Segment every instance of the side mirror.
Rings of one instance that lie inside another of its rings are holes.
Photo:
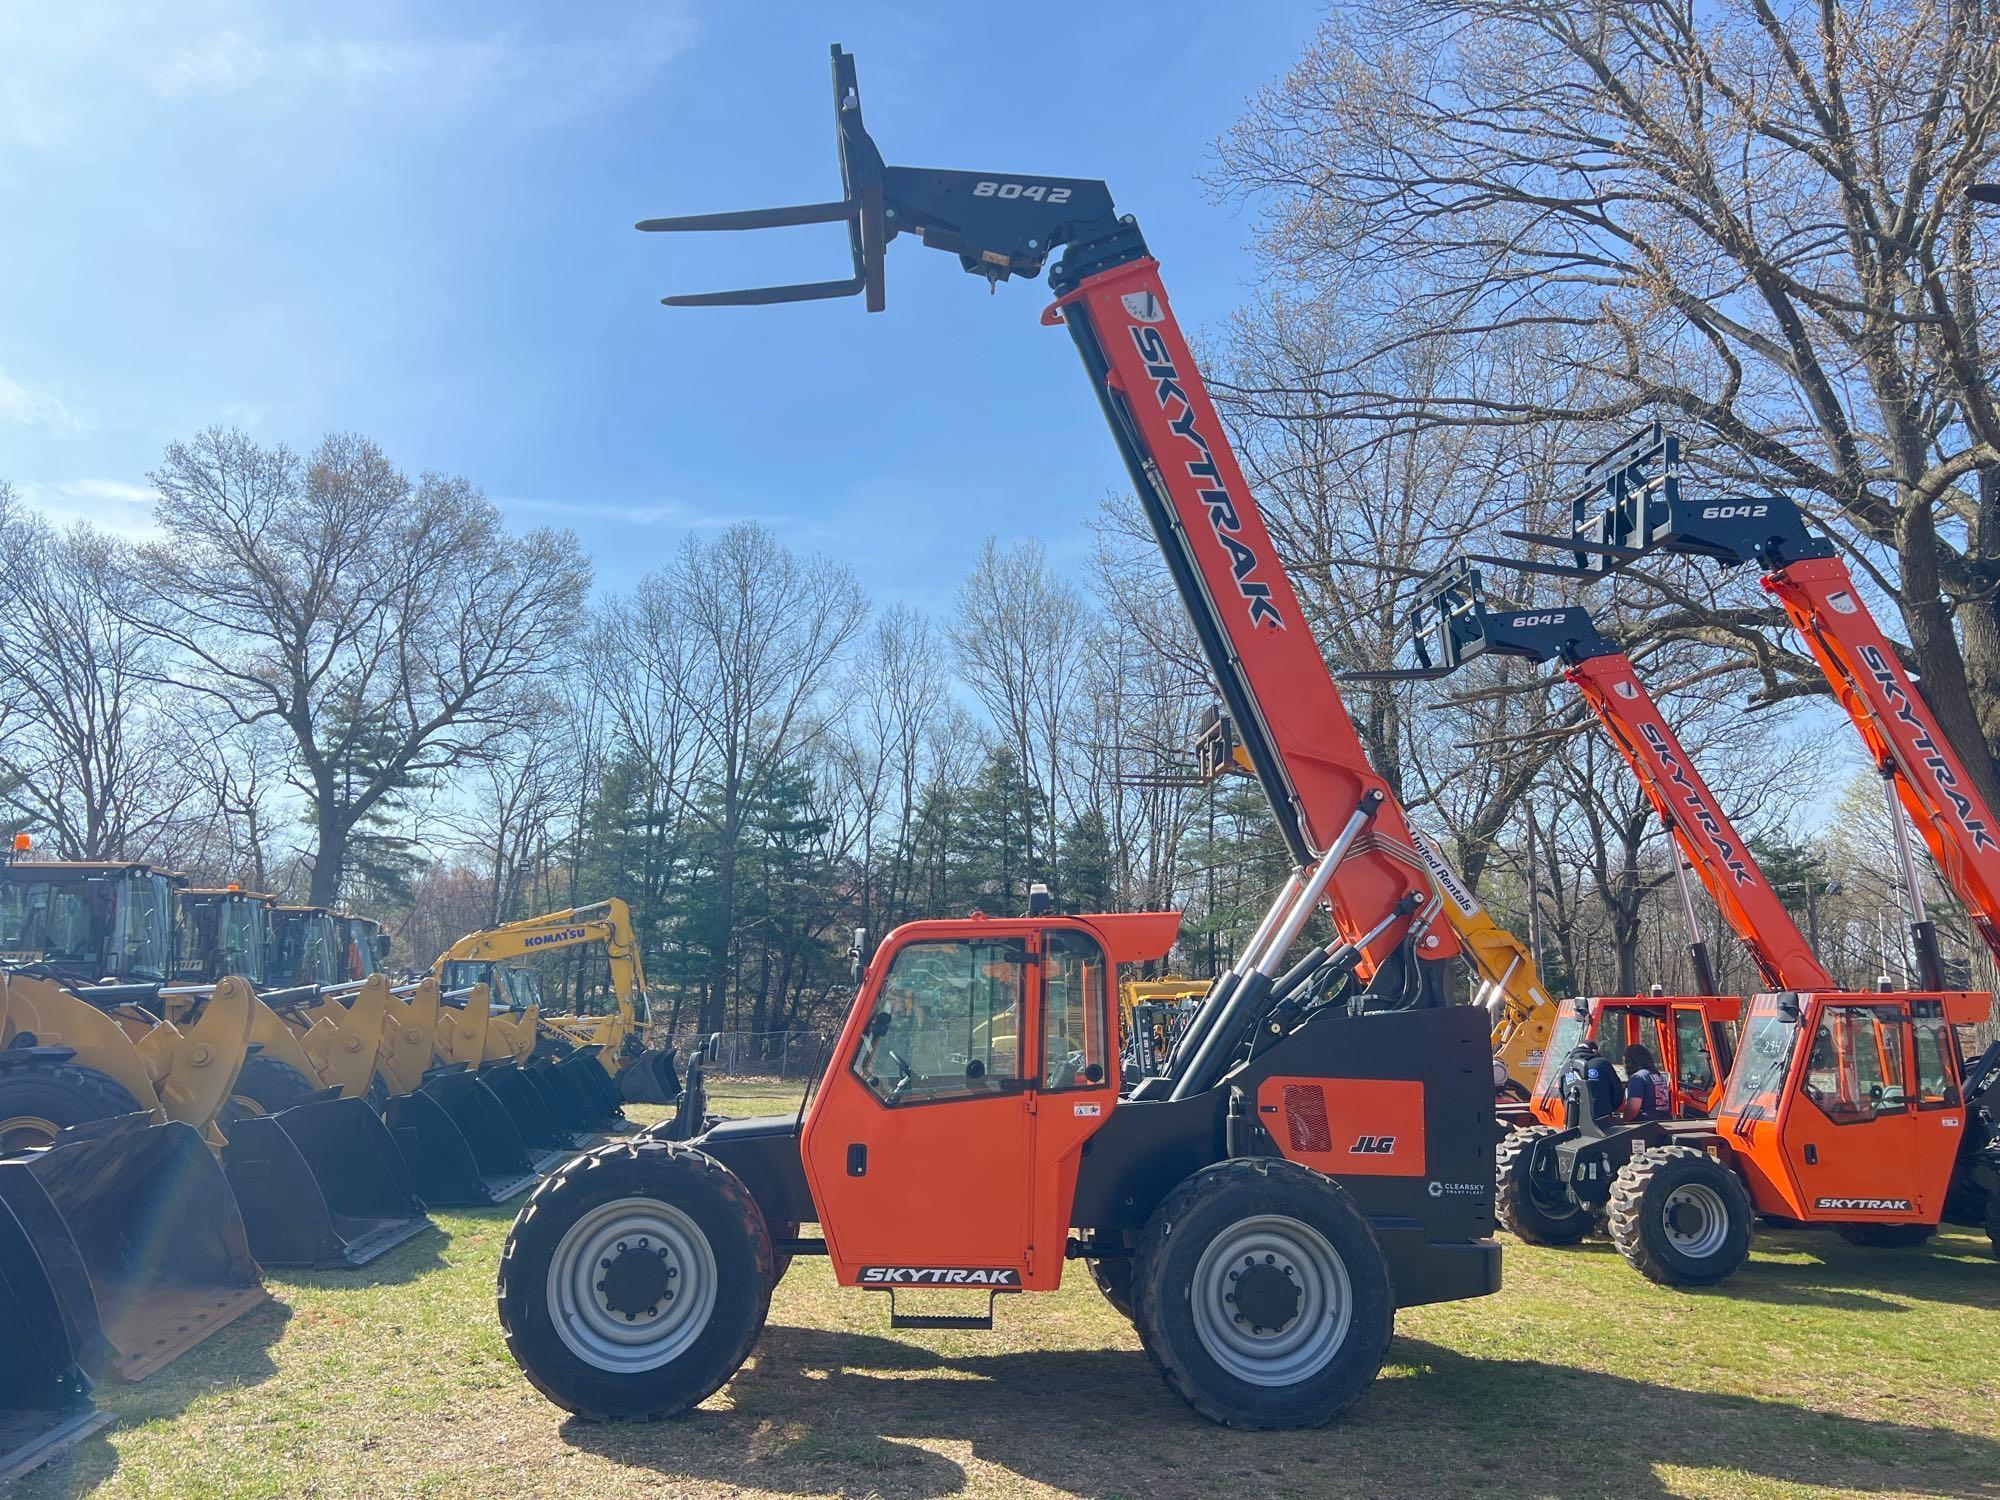
[[[857,983],[861,980],[867,949],[867,929],[857,926],[853,931],[849,952],[850,970],[851,978]]]

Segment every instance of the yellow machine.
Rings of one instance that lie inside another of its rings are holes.
[[[205,983],[177,983],[175,955],[182,876],[138,863],[12,861],[0,868],[0,900],[8,950],[27,966],[14,974],[10,1028],[71,1053],[77,1066],[43,1075],[48,1106],[67,1116],[59,1120],[19,1107],[4,1108],[12,1144],[25,1147],[61,1128],[139,1111],[188,1125],[217,1149],[253,1253],[267,1266],[358,1267],[431,1226],[389,1133],[363,1102],[329,1097],[307,1050],[258,996],[249,977],[224,971]],[[338,1050],[324,1030],[312,1040],[328,1059]],[[9,1078],[17,1093],[27,1081]]]
[[[1210,988],[1209,981],[1170,976],[1150,981],[1129,980],[1120,985],[1120,1028],[1127,1079],[1150,1076],[1161,1070],[1189,1014]]]
[[[1461,951],[1478,978],[1473,1002],[1486,1006],[1492,1018],[1496,1091],[1525,1101],[1533,1088],[1556,1016],[1555,1004],[1542,985],[1533,954],[1513,933],[1496,922],[1450,865],[1435,841],[1414,828],[1416,846],[1424,858],[1447,920],[1461,941]],[[1246,749],[1237,742],[1228,716],[1212,708],[1204,716],[1197,745],[1199,772],[1208,781],[1225,774],[1255,775]]]
[[[249,985],[232,980],[198,1024],[184,1032],[85,1002],[57,980],[0,968],[0,1209],[19,1222],[37,1251],[68,1325],[78,1333],[80,1362],[98,1379],[139,1380],[266,1299],[232,1187],[207,1140],[248,1047]],[[135,1045],[120,1020],[143,1030],[146,1046]],[[163,1255],[136,1255],[135,1245],[166,1245]],[[96,1126],[87,1136],[63,1137],[61,1131]]]
[[[533,916],[465,935],[439,956],[432,971],[448,992],[481,981],[493,985],[510,1003],[486,1023],[486,1057],[511,1055],[518,1062],[534,1056],[589,1056],[598,1063],[605,1078],[617,1081],[617,1095],[630,1102],[674,1103],[680,1092],[670,1047],[651,1044],[647,992],[640,951],[627,903],[613,896],[590,905]],[[602,946],[609,968],[611,1006],[599,1014],[542,1014],[533,975],[509,962],[566,949]],[[469,1038],[456,1042],[460,1053],[469,1045]]]
[[[275,898],[233,887],[183,890],[180,903],[180,972],[192,980],[209,980],[233,971],[264,987],[274,970],[297,982],[260,990],[252,1017],[252,1040],[258,1047],[228,1107],[237,1114],[281,1108],[300,1092],[336,1088],[343,1100],[361,1100],[385,1122],[419,1198],[435,1206],[485,1206],[519,1194],[536,1182],[539,1169],[575,1143],[528,1079],[472,1076],[469,1068],[440,1068],[439,1028],[486,1003],[483,991],[447,1008],[434,979],[398,990],[376,966],[363,978],[345,977],[380,954],[379,929],[362,917],[337,917],[318,907],[278,905]]]

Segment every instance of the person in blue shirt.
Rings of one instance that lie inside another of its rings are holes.
[[[1671,1113],[1670,1091],[1666,1078],[1656,1071],[1654,1060],[1646,1046],[1634,1044],[1626,1049],[1624,1060],[1625,1074],[1624,1099],[1618,1110],[1619,1117],[1630,1120],[1650,1120],[1667,1118]]]

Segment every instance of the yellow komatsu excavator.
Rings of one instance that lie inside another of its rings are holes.
[[[614,1081],[613,1099],[670,1105],[681,1095],[671,1048],[652,1036],[643,963],[627,902],[613,896],[589,905],[540,914],[465,935],[439,956],[432,970],[448,990],[483,981],[504,989],[512,1003],[489,1021],[488,1047],[510,1049],[518,1062],[534,1056],[555,1057],[560,1067],[581,1073],[580,1058],[592,1061],[601,1077],[591,1087]],[[607,1006],[597,1014],[543,1014],[533,976],[511,961],[579,947],[602,947],[608,964],[610,989]]]
[[[1532,952],[1510,931],[1497,922],[1451,866],[1436,841],[1414,828],[1415,840],[1441,901],[1444,915],[1461,942],[1461,954],[1476,975],[1475,1003],[1485,1006],[1492,1018],[1496,1094],[1525,1102],[1533,1088],[1556,1016],[1556,1007],[1541,981]],[[1197,747],[1199,771],[1205,781],[1226,774],[1255,775],[1247,750],[1236,740],[1229,716],[1213,708],[1204,715]]]

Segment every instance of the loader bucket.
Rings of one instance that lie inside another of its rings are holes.
[[[674,1048],[668,1046],[648,1049],[620,1074],[618,1082],[623,1099],[629,1102],[670,1105],[677,1103],[681,1093],[681,1083],[674,1061]]]
[[[359,1267],[432,1227],[406,1165],[385,1124],[362,1099],[341,1098],[331,1089],[325,1096],[267,1115],[243,1118],[230,1125],[221,1160],[241,1208],[251,1251],[264,1265],[327,1268]]]
[[[154,1125],[142,1114],[66,1129],[51,1146],[0,1160],[0,1205],[10,1210],[35,1245],[87,1371],[99,1378],[139,1381],[235,1318],[267,1301],[238,1208],[221,1167],[193,1127],[175,1122]]]
[[[552,1065],[583,1102],[586,1122],[593,1130],[618,1132],[635,1128],[622,1114],[622,1100],[616,1084],[604,1066],[602,1056],[605,1050],[602,1045],[580,1045],[568,1055],[553,1060]]]
[[[518,1069],[535,1091],[559,1137],[570,1145],[582,1149],[602,1142],[602,1138],[594,1135],[588,1118],[592,1111],[587,1098],[580,1093],[576,1085],[558,1073],[553,1060],[545,1059]]]
[[[463,1068],[439,1068],[427,1076],[417,1092],[390,1098],[385,1122],[402,1151],[418,1195],[429,1204],[446,1207],[496,1205],[529,1190],[538,1179],[537,1169],[505,1109],[478,1076]]]
[[[98,1411],[91,1398],[91,1383],[80,1367],[75,1335],[63,1317],[56,1291],[28,1233],[9,1208],[0,1203],[0,1348],[9,1352],[0,1365],[0,1486],[49,1460],[112,1422],[111,1414]]]
[[[570,1133],[560,1130],[539,1094],[524,1071],[510,1064],[482,1068],[475,1074],[503,1108],[529,1153],[531,1162],[540,1170],[565,1157],[575,1149]]]

